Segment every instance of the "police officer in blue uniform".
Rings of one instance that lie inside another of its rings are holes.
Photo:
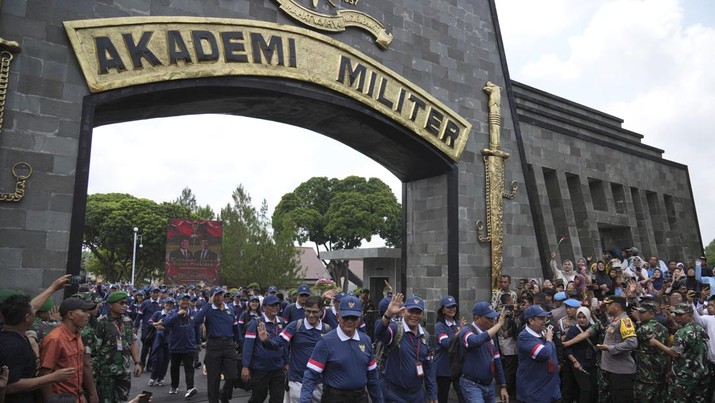
[[[207,375],[207,383],[209,403],[225,403],[232,399],[233,385],[237,378],[237,369],[234,333],[234,316],[232,310],[225,305],[223,298],[223,290],[219,288],[213,288],[210,303],[206,303],[196,316],[196,322],[205,324],[207,337],[205,360]],[[219,392],[222,373],[226,382]]]
[[[424,316],[424,301],[418,296],[405,297],[399,293],[394,296],[380,322],[376,323],[375,338],[388,346],[399,341],[399,345],[387,356],[382,379],[382,387],[385,400],[391,402],[437,402],[437,392],[435,368],[432,364],[433,354],[429,341],[429,336],[420,324]],[[403,322],[391,321],[391,317],[402,312]],[[402,337],[397,337],[398,331],[402,333]]]
[[[311,403],[314,390],[319,383],[323,383],[322,403],[367,403],[369,394],[373,403],[383,403],[384,399],[377,370],[377,365],[373,352],[369,336],[357,330],[362,312],[362,304],[356,296],[345,296],[340,300],[339,313],[339,324],[337,328],[329,332],[318,341],[309,360],[303,378],[303,386],[301,390],[301,403]]]

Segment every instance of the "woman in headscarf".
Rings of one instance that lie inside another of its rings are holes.
[[[600,331],[591,318],[591,313],[587,307],[580,307],[577,311],[576,318],[577,322],[576,326],[570,327],[565,337],[564,350],[564,354],[572,364],[570,367],[573,372],[574,377],[578,386],[578,391],[573,396],[579,395],[579,403],[590,403],[596,401],[597,393],[597,362],[595,345],[599,342]],[[580,337],[582,340],[572,344],[568,342],[583,333],[586,335]]]
[[[613,282],[606,271],[606,266],[604,262],[599,260],[596,265],[596,283],[597,287],[594,291],[595,297],[600,301],[602,301],[605,295],[609,295],[613,290]]]

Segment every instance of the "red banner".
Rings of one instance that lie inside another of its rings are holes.
[[[221,256],[222,225],[220,221],[170,219],[167,229],[165,271],[165,284],[195,284],[202,281],[208,284],[218,284]]]

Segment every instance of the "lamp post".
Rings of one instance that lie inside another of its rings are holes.
[[[137,241],[138,233],[138,227],[133,227],[134,237],[133,244],[132,265],[131,285],[133,289],[134,287],[135,274],[136,254]]]

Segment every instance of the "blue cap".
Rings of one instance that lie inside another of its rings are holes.
[[[404,306],[407,310],[414,309],[418,309],[422,311],[424,311],[424,301],[421,297],[417,296],[413,296],[409,297],[405,297],[405,302]]]
[[[183,285],[179,285],[178,289],[185,289],[185,286]]]
[[[541,306],[537,305],[533,305],[531,306],[525,310],[524,315],[523,314],[524,319],[528,319],[534,317],[545,317],[551,315],[551,313],[542,309]]]
[[[336,301],[340,301],[346,294],[343,292],[339,292],[341,293],[338,293],[333,296],[333,300]]]
[[[557,301],[564,301],[568,299],[568,297],[566,293],[564,292],[557,292],[554,296],[554,300]]]
[[[564,304],[568,306],[569,307],[575,308],[579,308],[581,305],[581,304],[578,300],[572,299],[568,299],[564,301]]]
[[[352,316],[362,316],[362,305],[360,301],[357,297],[348,295],[344,297],[340,300],[339,313],[341,317]]]
[[[175,302],[176,302],[174,298],[172,298],[168,297],[170,298],[166,298],[161,302],[164,303],[170,303],[175,304]]]
[[[255,300],[256,301],[260,301],[260,300],[259,296],[255,295],[253,295],[249,297],[248,301],[250,302]]]
[[[385,297],[379,302],[378,307],[381,316],[385,314],[390,303],[392,298],[393,297],[389,295]]]
[[[272,286],[274,285],[270,286],[269,286],[267,290],[268,293],[276,293],[278,291],[276,286]]]
[[[223,294],[224,292],[225,291],[221,288],[219,287],[215,287],[211,289],[211,296],[213,296],[219,293]]]
[[[454,297],[449,295],[441,298],[441,306],[444,307],[450,307],[458,305]]]
[[[152,292],[156,291],[160,291],[159,287],[155,286],[152,287],[151,286],[149,291]]]
[[[312,293],[309,286],[304,284],[305,285],[300,285],[297,290],[297,294],[300,295],[312,295]]]
[[[195,290],[196,288],[196,286],[192,284],[187,287],[191,290]]]
[[[196,301],[198,300],[198,296],[196,295],[192,295],[194,296],[190,296],[190,301]]]
[[[472,312],[473,316],[484,316],[491,319],[498,317],[500,315],[495,311],[494,311],[489,303],[485,301],[478,301],[474,306]]]
[[[265,296],[263,300],[263,305],[272,305],[279,304],[280,301],[279,300],[276,295],[267,295],[269,296]]]
[[[177,294],[177,299],[180,300],[184,298],[189,298],[191,297],[187,294],[179,294],[178,296]]]

